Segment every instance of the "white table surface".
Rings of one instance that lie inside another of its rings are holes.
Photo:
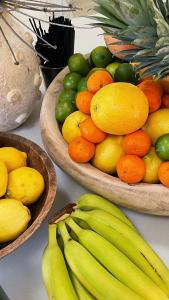
[[[41,276],[41,259],[42,253],[47,241],[47,219],[35,234],[23,245],[11,254],[0,261],[0,284],[6,292],[10,300],[48,300],[46,295]],[[152,246],[169,267],[169,218],[165,217],[159,217],[140,214],[124,209],[125,212],[131,219],[139,229],[145,238]],[[58,187],[56,199],[54,205],[47,218],[48,219],[54,212],[68,203],[76,200],[79,195],[87,191],[77,183],[68,175],[62,171],[56,166]],[[87,53],[96,46],[104,43],[103,38],[96,29],[88,30],[76,29],[76,36],[75,51],[78,52]],[[39,117],[41,102],[37,103],[33,113],[26,123],[12,132],[23,136],[34,141],[42,147],[43,146],[40,134],[39,123]],[[78,25],[86,24],[86,19],[78,19],[73,23]],[[44,89],[42,85],[42,93]]]

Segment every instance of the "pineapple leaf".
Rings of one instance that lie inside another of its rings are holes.
[[[166,7],[163,1],[161,0],[154,0],[154,2],[157,7],[161,12],[165,19],[167,12]]]
[[[162,61],[164,63],[169,62],[169,54],[165,56]]]
[[[106,33],[119,40],[112,44],[120,45],[124,45],[124,50],[114,54],[118,56],[119,53],[123,54],[125,60],[131,60],[139,64],[136,69],[140,70],[146,68],[144,72],[144,76],[154,76],[163,77],[166,73],[169,74],[169,0],[125,0],[121,1],[117,0],[95,0],[97,5],[96,10],[101,16],[96,17],[97,25],[101,27],[104,31]],[[134,48],[126,50],[125,46],[130,44],[136,47]]]
[[[151,56],[155,58],[153,55],[156,54],[154,53],[156,52],[151,49],[143,49],[145,50],[141,50],[137,52],[135,58],[136,56],[136,60],[138,55],[138,57],[141,56],[139,57],[147,56],[145,57],[149,56],[150,57]]]
[[[169,37],[161,37],[157,42],[155,46],[156,46],[157,49],[159,49],[169,45]]]
[[[157,55],[162,55],[167,56],[165,55],[169,53],[169,45],[167,46],[166,46],[162,48],[161,48],[157,51]]]
[[[152,49],[154,46],[154,39],[152,38],[137,38],[139,39],[135,39],[133,42],[133,44],[142,48],[142,47],[145,48]]]
[[[99,6],[100,6],[102,13],[104,16],[104,11],[102,11],[102,8],[108,12],[112,15],[112,19],[114,17],[121,22],[124,22],[127,26],[127,23],[123,21],[124,19],[124,18],[121,13],[119,9],[115,8],[116,2],[118,0],[114,0],[113,4],[112,6],[112,1],[110,0],[95,0],[96,4]]]
[[[122,22],[121,22],[117,19],[114,17],[108,18],[108,14],[110,14],[106,11],[105,10],[104,15],[106,18],[100,18],[102,17],[96,16],[94,16],[93,19],[95,19],[101,22],[102,22],[102,20],[100,19],[104,19],[103,20],[103,22],[107,22],[105,23],[109,24],[114,27],[119,28],[124,28],[127,26]],[[102,12],[101,8],[100,8],[96,6],[95,9],[96,12],[100,13]]]

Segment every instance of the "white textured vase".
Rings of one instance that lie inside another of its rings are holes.
[[[40,93],[39,88],[41,83],[41,79],[39,67],[38,59],[34,52],[21,41],[12,31],[5,23],[1,17],[0,20],[0,24],[13,50],[19,65],[14,64],[12,56],[8,46],[1,32],[0,33],[0,131],[7,131],[15,128],[19,126],[28,118],[32,111],[34,107],[34,102],[40,97]],[[4,12],[4,16],[8,22],[17,33],[21,37],[28,43],[32,46],[33,40],[32,36],[29,32],[25,32],[21,26],[6,12]]]

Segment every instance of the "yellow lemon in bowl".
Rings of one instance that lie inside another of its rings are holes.
[[[148,154],[145,156],[143,158],[144,161],[146,166],[146,172],[144,178],[143,177],[143,182],[148,183],[158,183],[159,181],[158,175],[158,171],[159,167],[162,162],[160,158],[157,155],[154,147],[151,147],[151,148]]]
[[[96,93],[92,99],[91,104],[91,117],[94,122],[96,126],[105,132],[114,135],[123,135],[131,133],[141,128],[145,123],[147,119],[149,111],[148,101],[146,97],[142,91],[136,86],[129,83],[121,82],[117,82],[108,85],[102,88]]]
[[[15,239],[28,228],[28,224],[31,218],[31,214],[29,209],[25,206],[23,205],[21,201],[13,199],[0,199],[0,243],[8,242],[13,240]]]
[[[22,167],[17,169],[16,169],[9,173],[8,183],[7,190],[7,194],[8,198],[13,198],[22,201],[23,204],[28,205],[29,205],[37,201],[43,192],[44,190],[45,184],[43,176],[36,169],[28,167]]]
[[[66,142],[69,143],[75,138],[81,136],[80,129],[80,123],[81,123],[89,116],[79,111],[76,111],[72,113],[66,118],[62,128],[62,134]]]
[[[150,114],[144,127],[143,126],[143,130],[147,132],[153,142],[153,144],[155,144],[158,138],[163,135],[169,133],[169,108],[162,108],[155,112]]]
[[[1,148],[0,149],[0,160],[4,162],[5,163],[8,170],[8,172],[10,172],[15,169],[26,166],[27,164],[27,155],[26,153],[19,150],[13,147],[3,147]]]
[[[124,138],[121,136],[113,136],[109,135],[105,140],[97,145],[96,144],[96,149],[95,154],[92,160],[92,164],[97,168],[102,171],[109,174],[113,174],[116,173],[116,167],[119,160],[124,154],[124,151],[122,146],[123,140]]]
[[[4,162],[2,161],[0,161],[0,197],[2,197],[6,192],[8,180],[8,173],[7,168]]]

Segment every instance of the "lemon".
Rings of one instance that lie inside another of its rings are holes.
[[[157,183],[159,182],[158,175],[158,170],[160,165],[162,161],[160,159],[157,155],[154,147],[152,147],[147,155],[143,157],[143,159],[145,163],[146,167],[146,173],[144,177],[143,182],[148,183]]]
[[[27,154],[24,152],[18,150],[18,149],[11,147],[4,147],[0,148],[0,160],[1,160],[6,164],[8,171],[9,172],[17,168],[19,168],[23,166],[26,166]]]
[[[156,141],[160,136],[169,133],[169,109],[167,108],[163,108],[165,109],[161,109],[149,115],[148,119],[144,127],[143,128],[148,134],[152,140],[154,145]]]
[[[96,149],[94,158],[92,160],[92,165],[104,172],[110,174],[114,174],[116,171],[116,166],[118,162],[122,155],[124,155],[124,151],[122,145],[123,141],[123,137],[119,136],[108,136],[105,140],[97,145],[96,144]]]
[[[42,193],[43,193],[45,184],[44,181],[43,176],[36,170],[32,168],[28,167],[21,167],[9,173],[9,177],[7,189],[7,193],[8,197],[16,199],[22,201],[23,204],[28,205],[32,204],[33,203],[38,200]]]
[[[2,161],[0,161],[0,197],[2,197],[6,192],[8,180],[8,171],[6,166],[4,162]]]
[[[28,208],[21,203],[23,202],[13,199],[0,199],[0,243],[8,242],[13,240],[17,238],[19,235],[25,231],[31,218],[31,216],[30,212]]]
[[[62,129],[62,133],[65,140],[69,143],[75,138],[81,136],[79,124],[84,121],[84,120],[89,116],[79,111],[74,111],[76,112],[71,113],[66,119],[63,125]]]
[[[148,117],[149,107],[147,99],[143,92],[137,87],[129,83],[119,82],[110,84],[104,87],[97,92],[92,99],[91,104],[91,115],[92,119],[97,127],[107,133],[115,135],[123,135],[131,133],[141,128],[145,123]]]

